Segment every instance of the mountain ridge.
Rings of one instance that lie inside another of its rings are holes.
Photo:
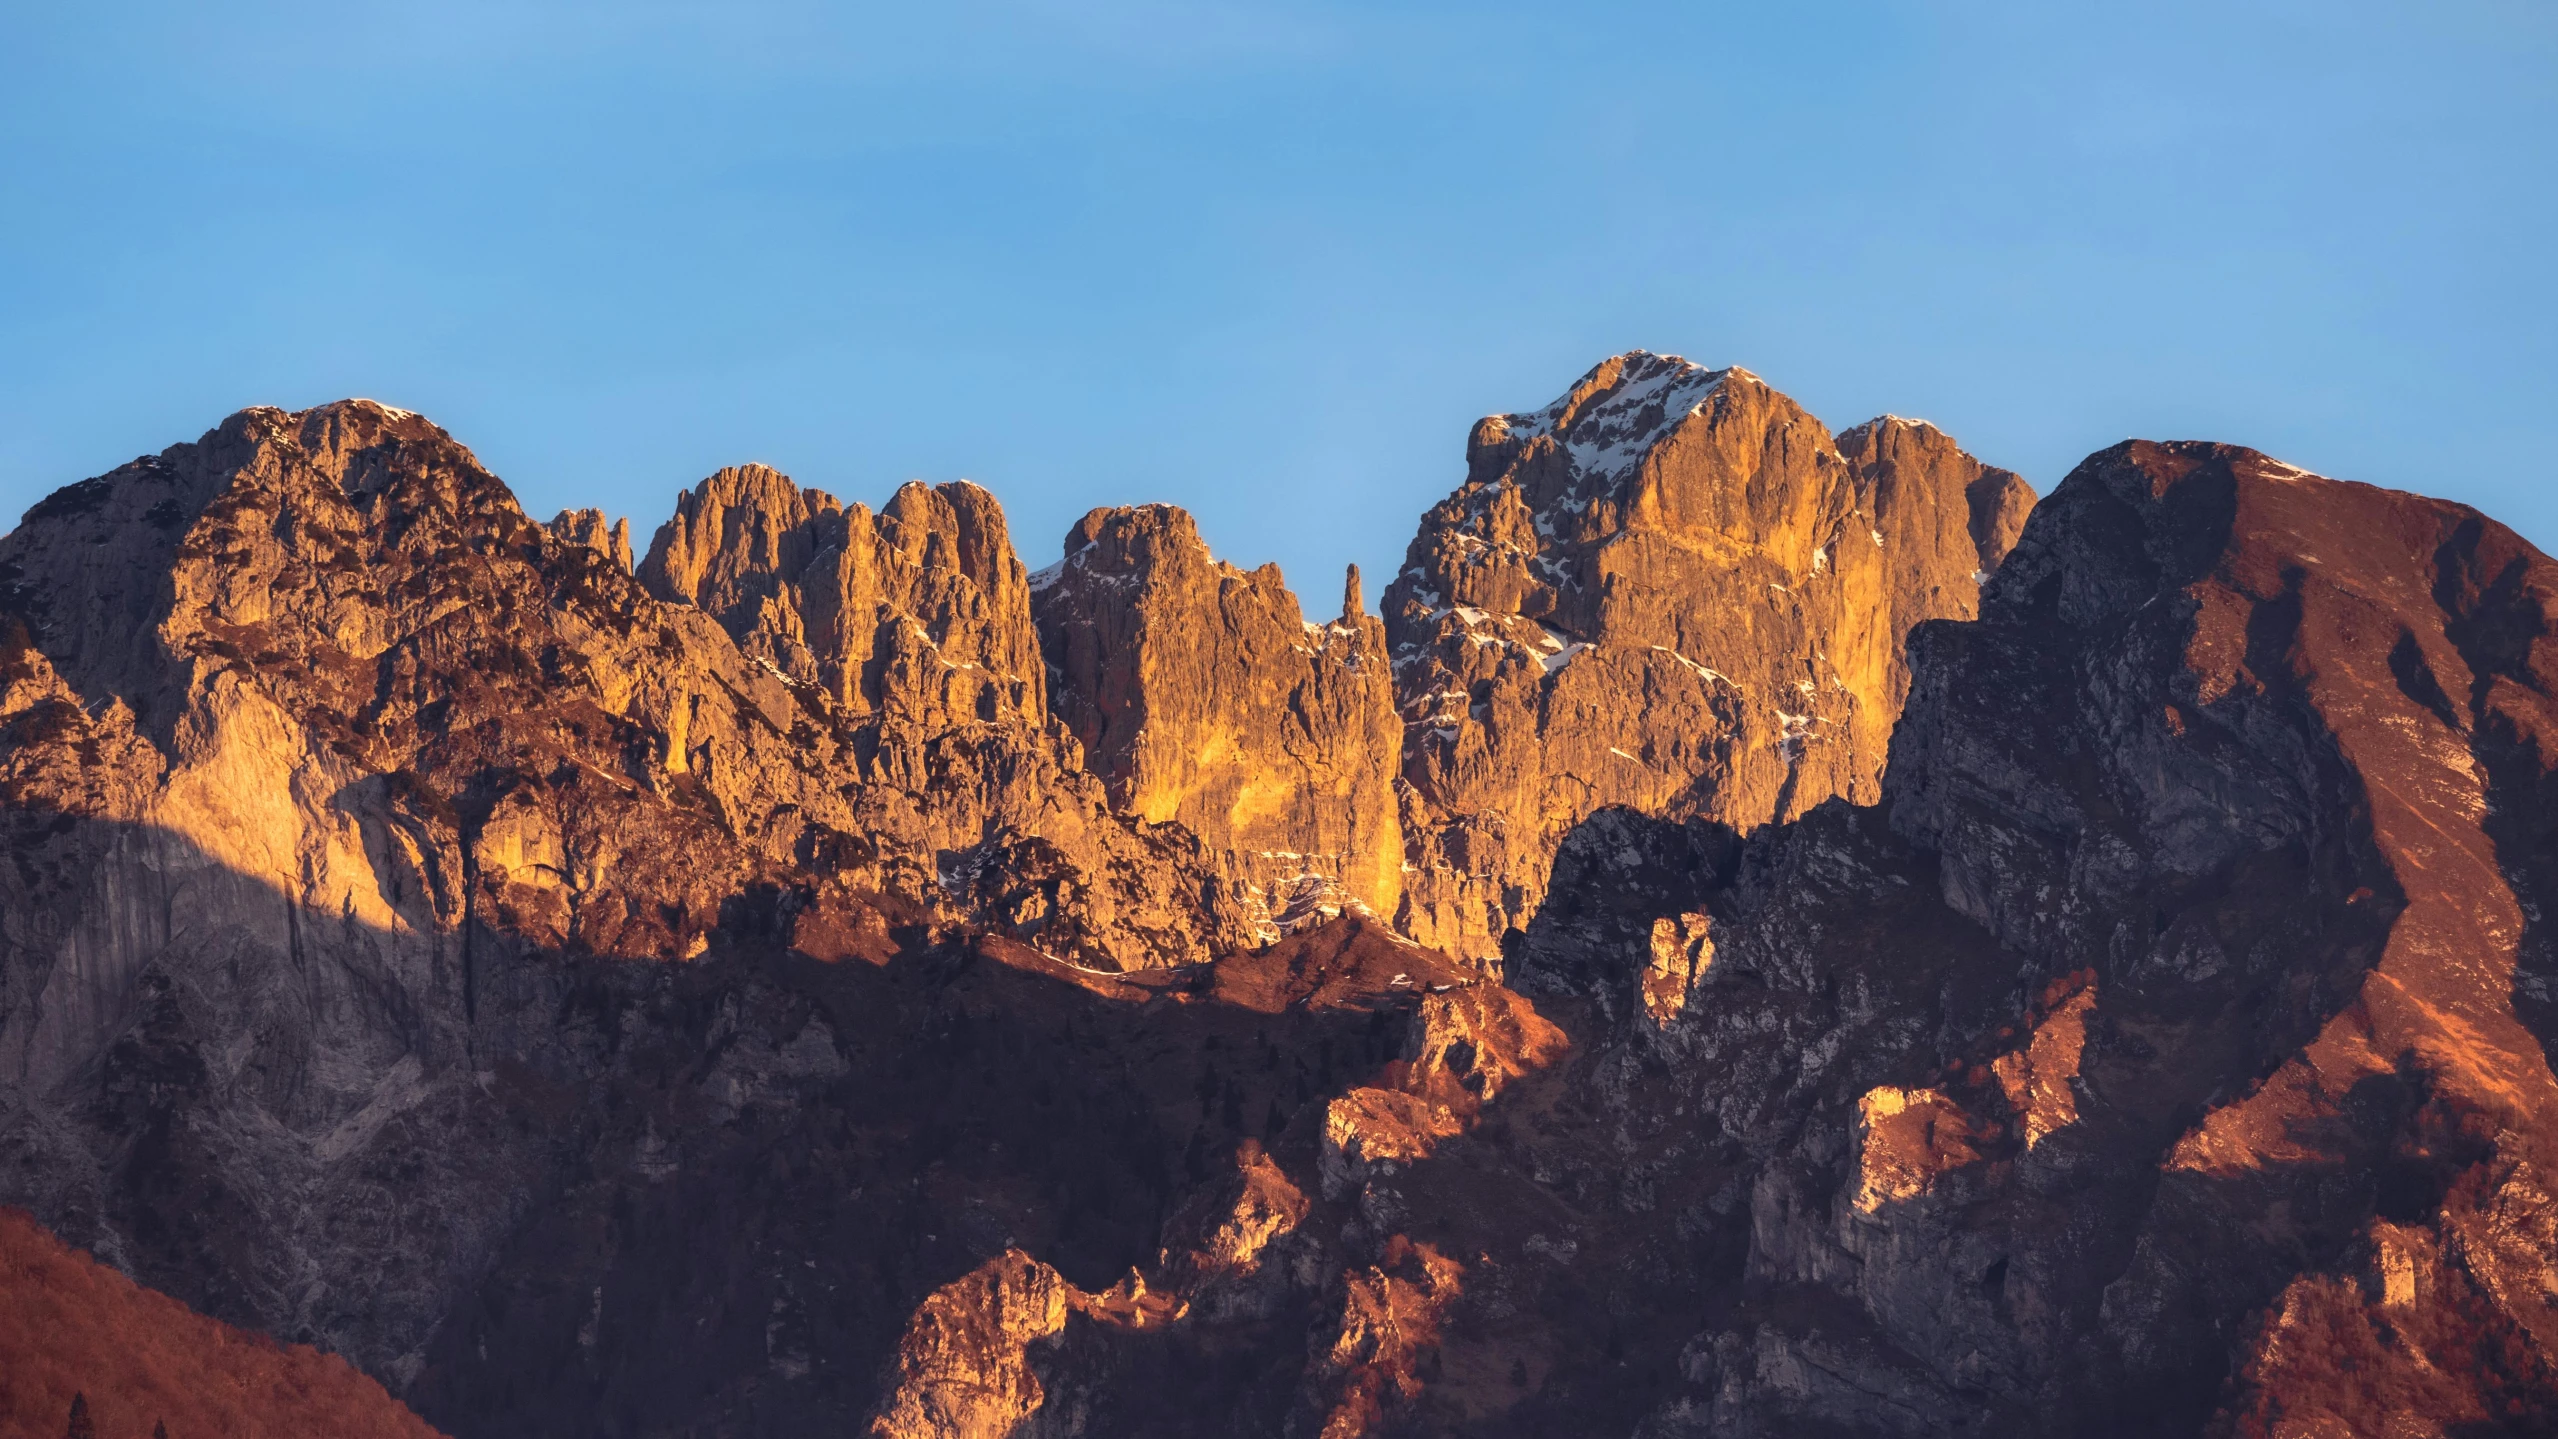
[[[2473,510],[2320,478],[2233,446],[2132,443],[2097,453],[2043,500],[1933,427],[1884,417],[1836,434],[1754,376],[1636,352],[1601,363],[1546,410],[1486,418],[1374,616],[1313,621],[1276,571],[1225,565],[1174,507],[1097,509],[1033,572],[982,487],[907,485],[876,513],[751,466],[691,486],[635,565],[627,525],[576,510],[540,525],[443,430],[372,401],[235,415],[203,439],[56,492],[0,543],[0,1198],[213,1317],[336,1350],[449,1432],[1271,1433],[2312,1432],[2377,1404],[2522,1433],[2550,1414],[2549,1164],[2549,744],[2558,569]]]

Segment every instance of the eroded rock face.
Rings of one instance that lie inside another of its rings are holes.
[[[1055,676],[1053,704],[1120,809],[1157,823],[1179,822],[1198,836],[1284,922],[1335,887],[1380,916],[1396,914],[1404,849],[1394,791],[1402,738],[1381,624],[1358,608],[1355,576],[1340,618],[1322,624],[1305,618],[1274,565],[1247,573],[1213,558],[1184,511],[1159,505],[1093,511],[1067,535],[1064,558],[1032,581],[1040,638]]]
[[[1411,875],[1400,919],[1417,940],[1486,956],[1536,912],[1558,844],[1573,824],[1609,805],[1746,829],[1799,815],[1831,795],[1871,803],[1907,682],[1902,637],[1920,620],[1971,616],[1982,573],[1995,568],[2032,496],[2018,478],[1976,462],[1931,426],[1887,417],[1840,437],[1752,375],[1634,351],[1603,363],[1543,412],[1487,417],[1469,439],[1467,483],[1428,514],[1384,600],[1405,718]]]
[[[632,568],[633,558],[628,519],[608,519],[600,509],[562,510],[547,526],[556,538],[593,549],[626,571]]]
[[[1268,1147],[1308,1209],[1276,1246],[1296,1257],[1271,1304],[1308,1317],[1287,1432],[1674,1435],[2360,1432],[2378,1412],[2424,1427],[2535,1430],[2558,1413],[2549,1253],[2549,959],[2534,922],[2558,876],[2547,802],[2558,567],[2463,508],[2326,480],[2229,447],[2131,445],[2091,458],[2037,513],[1973,622],[1919,626],[1908,706],[1877,805],[1832,801],[1750,836],[1611,809],[1575,829],[1503,991],[1418,968],[1397,977],[1427,991],[1393,1063],[1293,1121]],[[1079,1413],[1125,1420],[1156,1412],[1129,1397],[1167,1381],[1129,1341],[1074,1349]],[[1162,1334],[1192,1365],[1255,1348],[1243,1329],[1189,1312]],[[1185,1389],[1195,1406],[1254,1384],[1242,1377]]]
[[[970,721],[1036,720],[1043,710],[1042,677],[1023,568],[1011,545],[1001,509],[991,493],[964,481],[938,486],[908,483],[879,514],[798,485],[766,466],[724,469],[678,497],[676,513],[658,532],[638,573],[660,599],[696,606],[716,618],[748,654],[826,692],[856,712],[892,711],[931,727]]]

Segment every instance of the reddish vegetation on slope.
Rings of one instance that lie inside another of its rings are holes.
[[[0,1208],[0,1437],[50,1439],[65,1432],[75,1397],[82,1395],[97,1439],[144,1439],[160,1424],[172,1439],[309,1435],[435,1439],[438,1433],[343,1360],[302,1345],[286,1346],[211,1320],[67,1247],[21,1210]]]

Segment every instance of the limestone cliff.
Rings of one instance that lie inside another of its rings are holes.
[[[2545,1188],[2558,1094],[2548,1061],[2550,949],[2535,922],[2555,880],[2549,794],[2558,566],[2465,507],[2324,479],[2235,446],[2133,443],[2091,456],[2037,509],[1971,623],[1926,623],[1911,642],[1915,680],[1877,807],[1825,806],[1741,845],[1719,830],[1611,816],[1571,842],[1513,977],[1535,993],[1596,1003],[1623,1065],[1618,1144],[1643,1157],[1643,1190],[1600,1204],[1626,1214],[1674,1211],[1695,1266],[1659,1292],[1723,1294],[1686,1338],[1628,1344],[1628,1361],[1657,1368],[1643,1434],[2369,1433],[2377,1415],[2417,1433],[2532,1432],[2558,1414],[2557,1308],[2539,1281],[2557,1212]],[[1630,1300],[1664,1250],[1613,1246],[1583,1278]]]
[[[678,497],[676,512],[659,530],[638,570],[641,582],[663,601],[695,605],[718,620],[749,654],[803,683],[815,684],[856,713],[889,713],[928,727],[971,722],[1037,721],[1044,709],[1042,679],[1023,566],[1012,549],[1001,507],[989,492],[964,481],[938,486],[907,483],[878,514],[797,484],[767,467],[724,469]]]
[[[547,525],[555,538],[595,550],[627,573],[632,567],[633,557],[628,518],[608,520],[600,509],[561,510]]]
[[[1177,821],[1191,830],[1282,918],[1336,886],[1380,916],[1396,913],[1404,854],[1394,791],[1401,738],[1382,626],[1349,596],[1338,620],[1308,621],[1274,565],[1247,573],[1213,558],[1186,512],[1155,505],[1090,512],[1066,537],[1064,559],[1033,578],[1033,607],[1055,686],[1052,703],[1120,808],[1154,822]]]
[[[1852,431],[1843,445],[1801,408],[1748,373],[1637,352],[1607,360],[1542,412],[1487,417],[1469,440],[1466,484],[1427,514],[1384,601],[1404,718],[1411,872],[1400,920],[1417,940],[1487,956],[1535,913],[1558,842],[1574,823],[1608,805],[1747,828],[1799,814],[1830,795],[1870,802],[1907,681],[1901,639],[1920,620],[1971,615],[1981,572],[1994,568],[2031,496],[2016,476],[1980,465],[1930,426],[1887,418]]]

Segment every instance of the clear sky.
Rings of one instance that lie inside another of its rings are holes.
[[[1156,3],[1152,0],[834,5],[812,3],[0,4],[0,511],[205,430],[234,408],[367,395],[430,414],[510,482],[536,516],[588,503],[631,516],[644,541],[681,487],[721,464],[760,459],[846,498],[879,503],[902,479],[974,477],[1001,496],[1034,568],[1088,506],[1164,499],[1189,506],[1222,556],[1279,563],[1318,615],[1331,609],[1345,559],[1369,570],[1371,604],[1426,506],[1455,486],[1474,417],[1545,404],[1600,357],[1635,346],[1750,367],[1839,428],[1883,411],[1926,417],[2046,491],[2083,454],[2131,435],[2238,440],[2320,471],[2470,500],[2558,548],[2550,437],[2558,403],[2558,6],[2539,0],[1510,5]]]

